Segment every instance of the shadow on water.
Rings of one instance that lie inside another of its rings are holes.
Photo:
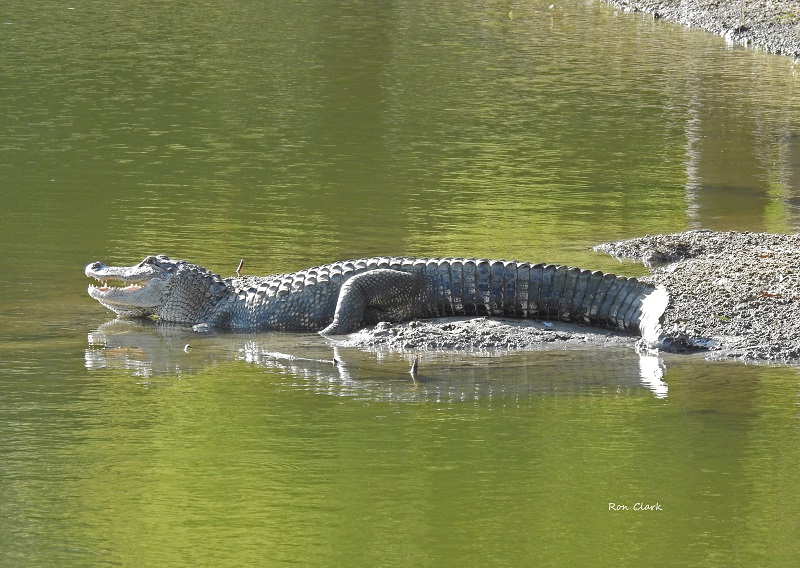
[[[664,363],[657,355],[637,353],[632,347],[619,345],[565,350],[558,346],[535,351],[436,351],[402,352],[340,346],[336,341],[313,334],[274,333],[242,334],[198,334],[185,327],[132,320],[113,320],[88,333],[89,346],[85,352],[85,365],[90,370],[110,368],[130,371],[147,385],[156,378],[192,374],[223,362],[242,361],[291,377],[293,385],[317,393],[371,400],[426,401],[451,402],[484,399],[512,399],[520,397],[577,393],[650,393],[657,398],[665,398],[669,389],[663,379]],[[415,376],[410,373],[415,360],[419,364]]]

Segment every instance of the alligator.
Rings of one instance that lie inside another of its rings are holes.
[[[343,335],[383,321],[394,322],[449,316],[488,316],[563,321],[609,329],[655,341],[660,333],[660,321],[669,299],[666,289],[634,278],[554,264],[463,258],[431,258],[377,257],[335,262],[291,273],[259,277],[245,276],[224,278],[196,264],[159,255],[149,256],[132,267],[115,267],[96,262],[87,265],[85,274],[104,283],[100,286],[89,285],[88,294],[121,317],[156,317],[161,321],[192,325],[195,330],[226,329],[237,331],[279,331],[318,332],[324,335]],[[121,282],[124,286],[108,286],[107,281]]]

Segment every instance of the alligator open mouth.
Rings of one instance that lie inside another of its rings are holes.
[[[101,286],[89,285],[90,295],[92,294],[91,290],[92,291],[103,293],[107,292],[111,290],[124,291],[134,291],[142,289],[144,286],[140,284],[135,283],[124,286],[123,285],[117,286],[114,285],[110,286],[107,281],[103,281],[103,283]],[[125,284],[124,282],[121,284]]]
[[[127,317],[144,317],[156,314],[154,310],[160,306],[162,298],[161,291],[154,286],[154,282],[164,282],[158,279],[153,279],[145,283],[127,283],[123,282],[121,286],[111,286],[105,281],[100,286],[89,285],[88,294],[96,300],[119,315]]]
[[[127,317],[143,317],[154,315],[163,300],[162,292],[164,283],[162,270],[158,267],[151,265],[141,265],[130,267],[113,267],[106,266],[99,262],[94,262],[86,267],[85,274],[101,283],[98,285],[91,284],[88,288],[88,294],[96,300],[119,315]]]
[[[97,298],[106,294],[116,294],[133,293],[141,290],[147,287],[154,278],[154,274],[149,274],[144,277],[132,277],[113,273],[118,271],[111,268],[96,263],[87,267],[86,274],[101,283],[100,285],[89,284],[89,294],[93,297]],[[106,274],[110,271],[112,274]]]

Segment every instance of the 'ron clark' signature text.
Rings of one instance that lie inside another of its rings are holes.
[[[637,511],[662,511],[661,505],[657,502],[654,504],[649,504],[638,502],[633,505],[632,510]],[[619,504],[610,502],[608,504],[608,511],[628,511],[632,509],[629,506],[623,504]]]

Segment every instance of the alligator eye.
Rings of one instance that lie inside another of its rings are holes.
[[[155,264],[156,260],[156,257],[152,256],[147,256],[143,261],[139,263],[138,267],[144,267],[145,265],[152,264],[150,265]]]

